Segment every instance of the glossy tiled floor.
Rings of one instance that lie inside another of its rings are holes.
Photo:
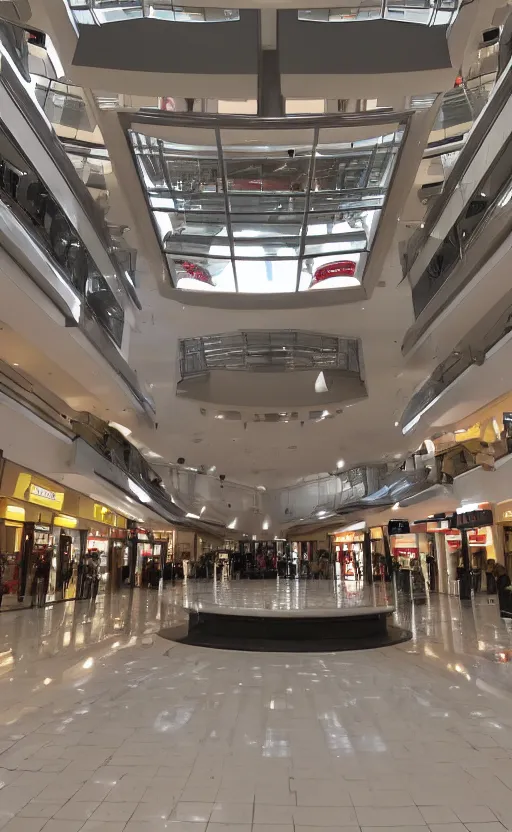
[[[433,597],[424,606],[399,608],[398,619],[413,629],[413,641],[376,651],[310,655],[221,652],[175,645],[153,635],[159,627],[181,619],[180,604],[190,590],[178,587],[163,594],[142,591],[98,600],[95,607],[83,602],[2,615],[0,622],[0,827],[10,832],[220,832],[317,832],[399,829],[403,832],[495,832],[512,827],[512,686],[511,641],[508,631],[486,599],[462,609],[456,599]]]

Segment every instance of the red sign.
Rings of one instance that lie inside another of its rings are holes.
[[[419,549],[416,547],[401,547],[393,549],[393,553],[395,557],[402,557],[417,558],[419,555]]]

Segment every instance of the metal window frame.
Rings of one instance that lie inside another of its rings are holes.
[[[266,130],[280,130],[309,129],[313,130],[309,160],[307,189],[304,193],[305,203],[304,212],[299,212],[302,217],[300,248],[297,257],[288,258],[298,261],[295,289],[284,294],[289,295],[297,294],[304,260],[307,241],[307,220],[309,216],[317,147],[322,130],[335,127],[374,126],[382,129],[382,135],[386,135],[386,125],[396,125],[394,132],[402,134],[399,142],[395,140],[384,145],[376,145],[376,151],[370,147],[368,178],[371,174],[371,160],[375,158],[378,147],[389,148],[390,154],[394,154],[394,165],[385,192],[382,206],[378,210],[384,212],[398,167],[401,152],[406,142],[409,123],[414,111],[348,113],[262,118],[254,116],[242,116],[195,113],[191,114],[155,112],[151,110],[142,110],[134,114],[119,113],[119,121],[124,130],[128,144],[168,273],[171,286],[175,288],[167,259],[168,252],[159,235],[153,214],[159,210],[150,204],[149,190],[145,185],[137,155],[137,147],[142,150],[140,139],[144,138],[147,148],[153,140],[156,144],[162,140],[150,135],[148,131],[140,132],[139,125],[150,126],[182,127],[212,130],[215,135],[217,158],[223,184],[227,234],[226,241],[230,247],[230,259],[235,280],[236,289],[228,294],[239,294],[233,233],[230,219],[229,200],[230,193],[227,189],[225,159],[220,132],[225,129]],[[208,254],[178,254],[178,258],[190,257],[216,259]],[[328,253],[324,256],[347,258],[350,252]],[[265,260],[281,260],[288,259],[268,256]],[[165,165],[159,153],[160,161],[165,172]],[[172,189],[167,178],[166,184],[172,194]],[[371,255],[371,246],[364,251]],[[365,280],[362,274],[361,283]]]

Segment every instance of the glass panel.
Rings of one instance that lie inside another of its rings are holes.
[[[239,292],[250,293],[262,293],[295,292],[297,277],[297,259],[269,260],[262,260],[260,254],[260,259],[250,260],[236,260],[238,287]]]
[[[363,273],[366,257],[366,253],[349,253],[351,254],[338,256],[333,254],[325,256],[307,257],[301,262],[301,267],[299,283],[299,291],[304,291],[310,289],[315,290],[334,288],[345,288],[360,285],[360,279]],[[324,274],[318,271],[323,268]]]
[[[37,234],[41,245],[51,259],[60,266],[65,276],[87,303],[117,344],[121,345],[123,331],[124,313],[103,276],[97,268],[82,241],[59,205],[7,134],[0,131],[3,152],[9,155],[9,159],[0,157],[0,189],[4,198],[21,221],[25,220]]]
[[[111,336],[117,345],[121,346],[122,341],[124,317],[123,311],[117,302],[106,281],[101,274],[93,272],[87,279],[85,296],[89,306],[95,315],[109,332]]]
[[[301,143],[295,147],[265,145],[266,135],[251,136],[249,147],[242,145],[239,131],[234,128],[221,128],[223,161],[218,158],[214,132],[203,128],[193,131],[198,140],[205,139],[204,145],[191,144],[191,130],[175,126],[172,143],[132,134],[133,145],[162,245],[173,265],[172,274],[181,286],[210,290],[220,283],[234,283],[233,267],[226,273],[226,265],[231,257],[230,234],[232,238],[238,290],[244,292],[296,292],[298,271],[301,276],[301,288],[307,288],[314,277],[309,267],[324,256],[330,261],[367,251],[372,243],[403,134],[402,129],[357,142],[340,141],[340,128],[321,128],[313,171],[311,155],[313,131],[308,129],[311,144],[305,144],[305,131],[301,131]],[[351,285],[358,282],[353,270],[351,274],[328,274],[329,285]],[[306,263],[298,266],[303,246]],[[208,275],[200,271],[208,262]],[[184,266],[176,271],[175,264],[179,261]],[[215,266],[214,273],[209,273],[210,263]],[[224,182],[227,186],[227,215]]]
[[[299,20],[307,20],[317,22],[343,22],[373,20],[379,18],[426,25],[448,25],[452,20],[458,9],[459,0],[383,0],[363,0],[358,4],[349,5],[339,8],[328,8],[297,11]]]
[[[236,21],[240,19],[239,10],[235,9],[203,8],[176,6],[170,1],[150,2],[150,0],[87,0],[70,0],[70,6],[77,22],[90,24],[94,23],[101,24],[145,17],[174,21],[207,23]]]
[[[174,284],[178,288],[200,291],[212,291],[217,290],[227,292],[235,292],[234,272],[230,260],[219,257],[195,257],[188,259],[166,255]],[[214,246],[212,252],[216,253]]]

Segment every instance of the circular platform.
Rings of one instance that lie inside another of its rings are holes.
[[[240,650],[308,652],[366,649],[385,646],[409,639],[412,634],[390,624],[389,620],[394,610],[385,587],[369,592],[361,588],[328,581],[278,585],[275,581],[255,587],[253,582],[237,581],[213,585],[193,585],[184,592],[184,608],[188,616],[188,632],[166,629],[159,632],[162,637],[190,645]]]

